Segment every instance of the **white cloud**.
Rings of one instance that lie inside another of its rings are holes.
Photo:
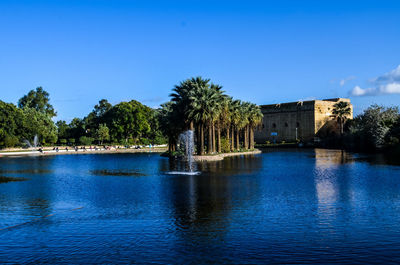
[[[390,83],[380,87],[380,92],[384,94],[400,94],[400,83]]]
[[[394,94],[400,94],[400,65],[393,70],[378,77],[372,80],[373,87],[367,88],[362,88],[359,86],[355,86],[350,92],[351,95],[356,96],[369,96],[373,95]]]
[[[375,79],[375,82],[400,82],[400,64],[398,67],[393,70],[380,76]]]
[[[354,76],[351,76],[347,77],[343,79],[341,79],[339,83],[341,85],[339,86],[344,86],[346,82],[347,83],[349,81],[356,79],[356,77]]]
[[[376,94],[376,89],[374,88],[366,88],[364,89],[359,86],[355,86],[350,93],[351,95],[356,96],[361,96],[372,95]]]

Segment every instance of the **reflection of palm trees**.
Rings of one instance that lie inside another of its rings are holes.
[[[162,189],[165,193],[166,201],[170,201],[173,209],[174,217],[179,227],[185,227],[199,224],[204,225],[215,224],[222,226],[229,220],[228,216],[232,208],[240,207],[241,204],[253,198],[257,195],[259,186],[256,181],[247,181],[247,177],[235,177],[236,174],[243,175],[252,174],[261,169],[261,156],[246,156],[244,157],[237,157],[227,158],[221,161],[210,163],[199,163],[198,168],[202,173],[201,175],[191,176],[181,175],[163,179],[164,183]],[[171,160],[162,159],[160,162],[160,171],[170,171],[174,164]]]

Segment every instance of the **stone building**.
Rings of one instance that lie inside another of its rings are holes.
[[[275,142],[282,142],[280,141],[292,142],[299,140],[305,142],[314,141],[321,137],[340,133],[339,127],[333,114],[334,105],[340,101],[344,101],[350,103],[351,113],[348,118],[353,119],[353,107],[350,102],[350,99],[342,98],[336,98],[332,99],[316,100],[266,105],[260,106],[263,114],[264,115],[262,125],[259,130],[255,132],[255,141],[258,143],[265,143],[266,141]]]

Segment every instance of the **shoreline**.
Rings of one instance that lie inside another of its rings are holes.
[[[9,157],[16,157],[37,156],[41,156],[62,155],[66,155],[89,154],[110,154],[133,153],[161,153],[166,151],[168,147],[153,147],[151,148],[143,148],[139,149],[127,148],[115,148],[108,150],[101,148],[94,150],[86,149],[88,150],[79,149],[76,151],[73,149],[68,150],[68,151],[60,149],[58,152],[54,150],[43,150],[42,152],[35,150],[22,151],[18,150],[19,151],[14,151],[0,152],[0,158]]]
[[[196,155],[193,157],[195,162],[199,162],[218,161],[222,161],[224,158],[229,157],[235,156],[250,155],[261,154],[262,152],[261,150],[257,149],[252,151],[238,152],[226,153],[214,155],[205,155],[199,156],[201,155]]]

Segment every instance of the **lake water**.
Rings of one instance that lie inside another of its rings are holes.
[[[199,164],[200,175],[170,175],[165,173],[174,168],[174,164],[156,154],[74,155],[40,157],[0,158],[0,176],[27,178],[23,181],[0,183],[0,263],[67,263],[78,264],[101,263],[129,263],[218,264],[303,263],[319,262],[328,263],[400,263],[400,165],[377,156],[365,157],[334,150],[310,149],[275,149],[253,156],[228,158],[220,162]]]

